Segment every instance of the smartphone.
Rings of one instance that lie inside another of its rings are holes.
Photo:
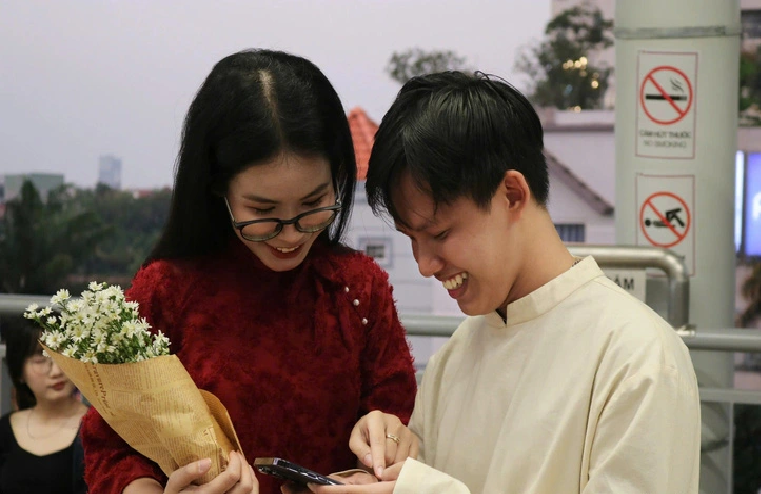
[[[288,480],[303,485],[310,483],[321,485],[343,485],[342,483],[296,464],[277,457],[257,457],[253,463],[254,468],[263,473],[274,476],[283,480]]]

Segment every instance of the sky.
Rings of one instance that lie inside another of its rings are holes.
[[[18,173],[63,173],[67,182],[91,188],[97,180],[98,157],[109,153],[122,158],[122,188],[150,188],[171,185],[182,120],[197,89],[216,61],[240,49],[256,47],[286,50],[310,59],[331,79],[347,111],[359,105],[375,120],[379,121],[400,87],[383,71],[392,53],[410,48],[454,50],[478,70],[502,76],[524,90],[526,79],[513,69],[519,50],[539,41],[550,16],[550,0],[138,0],[3,0],[0,10],[0,175]]]

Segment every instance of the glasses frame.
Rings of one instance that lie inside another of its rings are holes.
[[[236,221],[229,203],[228,199],[224,197],[225,204],[229,212],[233,227],[238,230],[242,238],[249,241],[260,242],[271,240],[281,233],[285,225],[294,225],[297,231],[304,233],[314,233],[328,228],[335,220],[342,206],[339,200],[333,205],[313,209],[297,215],[290,219],[284,220],[277,218],[268,218],[239,222]],[[324,211],[332,211],[333,215],[328,223],[317,228],[303,228],[299,222],[300,219],[311,214],[318,213]],[[274,232],[268,235],[253,237],[243,233],[243,228],[250,225],[261,223],[276,223]]]

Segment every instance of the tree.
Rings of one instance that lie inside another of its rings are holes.
[[[46,203],[41,199],[37,190],[29,180],[22,185],[19,197],[7,202],[5,215],[0,224],[0,291],[14,293],[39,294],[52,294],[59,288],[66,286],[67,276],[82,267],[85,260],[94,253],[98,244],[110,231],[92,211],[72,207],[67,199],[71,189],[66,187],[51,193]]]
[[[733,453],[733,492],[740,494],[756,494],[761,486],[761,469],[759,469],[761,458],[761,411],[757,405],[739,405],[735,406]],[[741,328],[751,327],[755,320],[761,316],[761,262],[755,262],[752,266],[750,274],[743,283],[741,289],[741,294],[748,304],[744,312],[737,317],[736,325]],[[758,372],[758,354],[746,354],[745,359],[746,370]]]
[[[131,192],[110,189],[106,186],[99,186],[94,190],[80,190],[73,199],[81,208],[94,210],[102,222],[113,226],[112,233],[100,243],[97,250],[86,262],[86,273],[96,273],[102,279],[108,278],[120,283],[127,283],[144,261],[157,239],[166,221],[170,205],[172,191],[168,189],[153,192],[143,197],[134,197]]]
[[[757,125],[761,125],[761,46],[754,51],[749,50],[741,52],[739,68],[739,80],[738,107],[741,124]]]
[[[532,86],[529,91],[531,101],[539,107],[554,107],[560,109],[595,109],[603,107],[605,94],[612,68],[602,64],[594,65],[589,61],[590,54],[597,53],[612,46],[614,41],[612,32],[613,22],[604,18],[601,10],[584,4],[564,11],[550,21],[545,29],[546,39],[537,45],[522,49],[516,63],[516,70],[529,76]]]
[[[83,190],[65,186],[51,192],[44,202],[31,182],[23,185],[19,198],[7,202],[5,217],[0,220],[0,292],[39,294],[50,294],[59,288],[66,288],[74,292],[80,291],[92,280],[118,284],[126,287],[155,244],[167,218],[172,193],[170,189],[155,191],[141,197],[135,197],[132,192],[113,190],[102,184],[91,190]]]
[[[748,327],[756,318],[761,317],[761,262],[757,262],[752,265],[751,273],[743,283],[741,289],[742,297],[749,303],[745,310],[738,318],[737,322],[739,327]]]
[[[454,51],[450,50],[441,51],[437,50],[428,51],[417,48],[414,48],[399,52],[394,51],[385,70],[390,76],[394,80],[401,84],[403,84],[413,77],[426,74],[445,71],[466,71],[471,69],[468,66],[466,58],[458,55]]]

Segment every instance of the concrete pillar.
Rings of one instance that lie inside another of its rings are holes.
[[[736,148],[738,69],[741,30],[739,0],[618,0],[616,4],[615,20],[616,82],[616,244],[621,245],[645,245],[668,248],[683,256],[691,276],[689,320],[697,329],[734,327],[735,254],[733,241],[734,161]],[[731,492],[731,426],[730,407],[722,405],[703,405],[703,444],[724,444],[703,455],[701,469],[701,492],[713,494]],[[700,386],[731,386],[733,381],[732,355],[709,352],[692,352]]]

